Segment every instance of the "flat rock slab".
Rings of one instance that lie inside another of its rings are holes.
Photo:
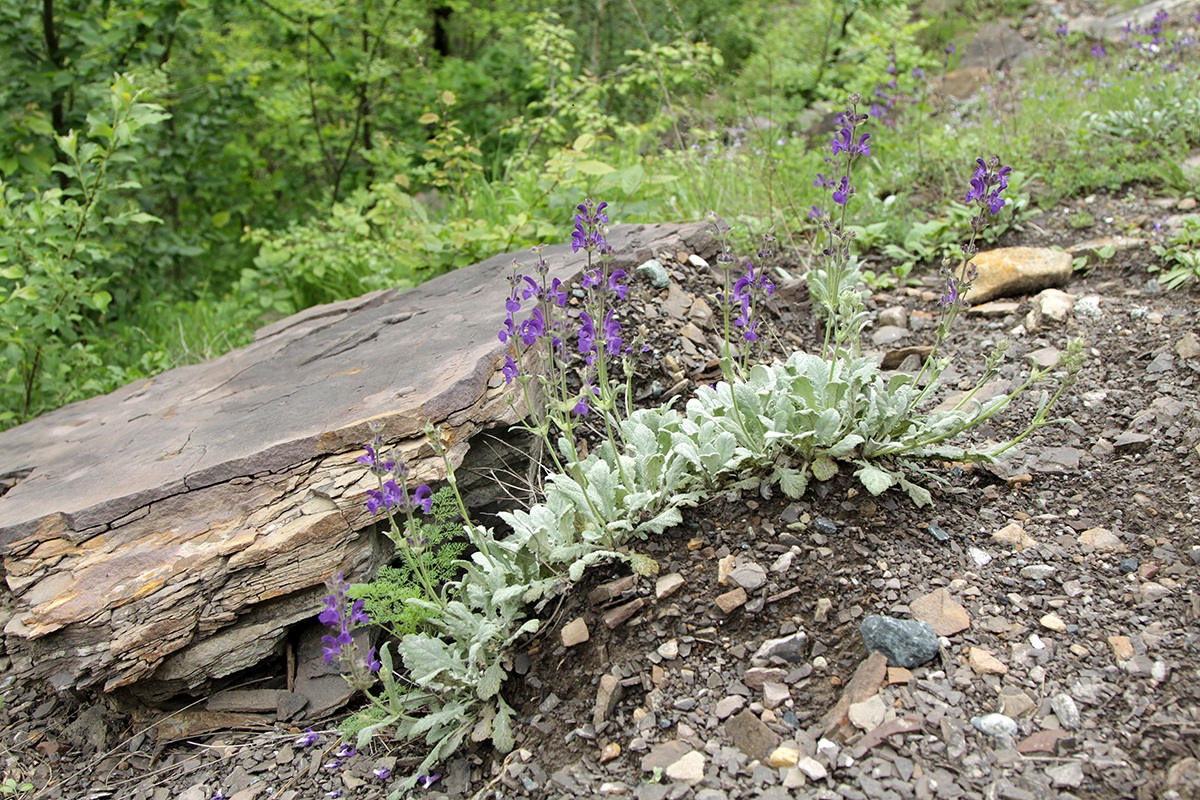
[[[965,299],[974,306],[999,297],[1010,297],[1036,293],[1044,289],[1064,286],[1069,281],[1073,270],[1073,260],[1071,254],[1063,251],[1037,247],[1010,247],[981,252],[971,258],[971,263],[978,269],[978,275]]]
[[[445,476],[423,433],[428,423],[442,427],[451,442],[450,456],[460,464],[476,432],[516,421],[500,369],[506,349],[498,340],[513,257],[510,253],[440,277],[409,291],[387,290],[301,312],[258,331],[253,344],[206,363],[185,367],[64,408],[0,434],[0,486],[12,486],[0,498],[0,546],[9,596],[1,606],[13,610],[3,631],[15,674],[65,687],[112,690],[136,684],[143,699],[194,689],[280,652],[289,629],[319,612],[324,579],[336,572],[362,577],[390,555],[390,543],[375,534],[363,500],[374,479],[355,461],[375,424],[410,465],[416,482],[433,482]],[[618,266],[630,272],[647,258],[716,252],[703,223],[684,226],[619,226],[609,231]],[[559,244],[545,250],[551,276],[572,281],[586,265],[585,255]]]

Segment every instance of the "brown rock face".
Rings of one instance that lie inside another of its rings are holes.
[[[338,570],[355,579],[369,576],[391,551],[362,502],[374,479],[356,460],[374,422],[409,464],[416,482],[433,482],[445,477],[422,432],[427,424],[441,425],[450,437],[452,460],[462,463],[475,433],[516,420],[500,370],[506,349],[498,340],[513,255],[504,255],[436,279],[408,292],[388,290],[305,311],[259,330],[252,345],[203,364],[181,368],[59,410],[0,434],[0,487],[10,487],[0,498],[0,548],[12,615],[3,631],[16,673],[63,687],[133,688],[146,700],[194,689],[281,652],[290,627],[315,617],[326,578]],[[659,252],[716,254],[702,224],[686,226],[621,226],[610,231],[619,267],[628,270]],[[561,244],[544,251],[553,277],[572,280],[586,261]]]

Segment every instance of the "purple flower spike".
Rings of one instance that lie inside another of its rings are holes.
[[[431,514],[432,494],[429,486],[425,485],[419,485],[413,494],[412,501],[412,505],[414,509],[419,508],[426,514]]]
[[[853,189],[850,185],[848,177],[843,176],[838,187],[834,189],[831,196],[834,202],[843,206],[847,203],[849,196],[853,194]]]
[[[507,355],[502,370],[502,374],[504,375],[506,383],[511,383],[519,374],[519,370],[511,355]]]

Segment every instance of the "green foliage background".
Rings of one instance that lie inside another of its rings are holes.
[[[694,218],[717,209],[747,238],[774,225],[793,246],[803,241],[808,208],[822,197],[810,182],[823,165],[808,128],[855,90],[869,98],[888,81],[892,55],[907,110],[894,131],[877,131],[876,155],[862,177],[862,202],[877,219],[874,240],[913,252],[911,226],[941,217],[980,153],[1000,152],[1041,187],[1040,200],[1135,179],[1181,187],[1178,154],[1200,139],[1196,115],[1170,114],[1196,75],[1195,62],[1171,75],[1130,68],[1125,75],[1146,80],[1104,82],[1095,63],[1081,64],[1097,81],[1087,90],[1033,73],[1032,102],[992,93],[993,107],[969,106],[950,130],[911,71],[944,68],[947,37],[969,33],[904,0],[715,0],[468,3],[463,0],[129,0],[0,1],[0,106],[8,123],[0,127],[0,349],[0,428],[180,364],[204,360],[248,341],[255,328],[281,315],[385,286],[410,285],[503,251],[566,237],[574,206],[587,194],[619,204],[622,222]],[[1021,16],[1025,0],[960,0],[961,10],[975,20]]]

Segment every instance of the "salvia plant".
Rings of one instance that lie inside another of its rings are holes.
[[[860,273],[852,257],[846,209],[854,195],[853,170],[857,160],[870,156],[870,137],[854,96],[831,146],[834,177],[817,176],[835,207],[822,215],[825,242],[822,265],[809,273],[809,288],[826,321],[820,354],[796,352],[785,363],[751,364],[745,359],[767,327],[761,306],[774,291],[761,263],[770,257],[769,245],[740,268],[723,243],[728,230],[716,223],[725,280],[719,297],[726,340],[721,354],[725,379],[700,389],[681,412],[669,404],[633,411],[629,391],[636,345],[626,340],[618,316],[628,288],[606,239],[607,206],[586,201],[577,208],[571,246],[587,255],[578,313],[568,313],[567,287],[552,279],[539,249],[532,275],[513,271],[500,340],[509,348],[502,370],[526,402],[528,428],[544,440],[550,456],[538,503],[501,514],[508,535],[471,523],[457,488],[454,466],[441,430],[427,429],[428,444],[439,454],[462,520],[469,557],[458,560],[456,576],[417,577],[425,591],[404,601],[428,612],[427,624],[360,660],[379,685],[368,690],[369,706],[348,726],[361,748],[380,730],[426,744],[427,758],[390,796],[397,799],[465,741],[490,741],[502,753],[515,746],[514,711],[500,691],[512,668],[512,649],[522,638],[540,630],[540,610],[598,560],[624,558],[640,573],[653,573],[658,566],[628,545],[681,523],[681,510],[723,487],[769,492],[774,485],[793,497],[849,467],[873,495],[898,486],[920,505],[932,503],[932,494],[916,476],[936,477],[921,462],[995,459],[1050,420],[1048,415],[1080,369],[1082,345],[1073,341],[1064,359],[1065,375],[1054,392],[1043,391],[1030,424],[1011,441],[978,449],[952,445],[951,441],[1001,412],[1020,390],[1048,382],[1048,370],[1035,369],[1011,393],[982,402],[974,400],[980,386],[996,376],[1005,348],[989,353],[977,386],[943,410],[923,412],[950,360],[940,354],[973,282],[976,239],[1005,206],[1010,170],[995,158],[978,160],[963,201],[977,210],[957,264],[944,270],[933,352],[916,371],[886,374],[861,350],[860,335],[865,316]],[[379,480],[366,499],[372,511],[386,511],[400,551],[419,549],[414,509],[429,510],[427,487],[409,488],[401,465],[379,456],[383,443],[376,439],[360,460]],[[365,623],[363,609],[333,593],[323,613],[335,628],[331,646],[353,636],[342,629]],[[581,443],[586,432],[598,443],[587,453]]]

